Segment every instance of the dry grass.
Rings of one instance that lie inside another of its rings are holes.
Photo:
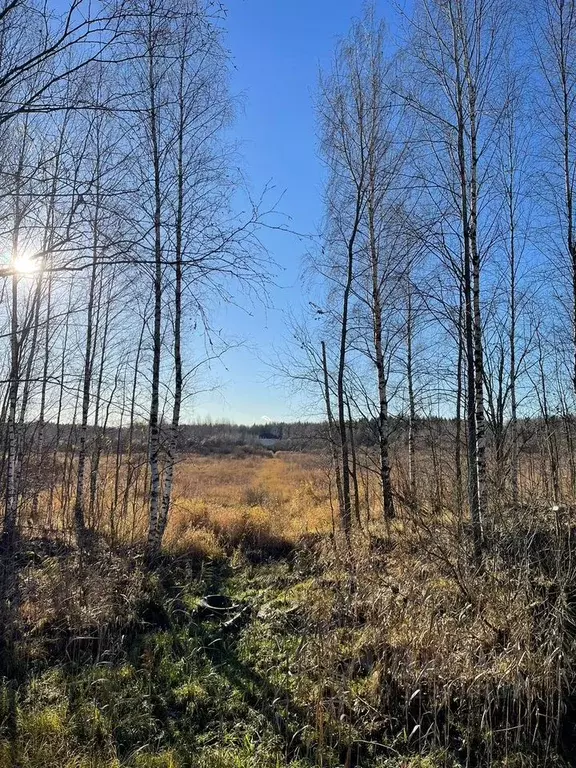
[[[386,734],[395,748],[422,752],[449,747],[461,765],[517,765],[513,757],[526,750],[523,765],[556,765],[558,745],[573,749],[570,703],[575,680],[574,661],[576,651],[573,554],[574,538],[568,525],[559,532],[534,510],[528,512],[528,522],[520,515],[509,521],[516,533],[512,539],[494,532],[494,541],[481,570],[471,566],[468,541],[458,521],[447,515],[436,517],[420,512],[420,528],[403,516],[392,524],[389,539],[358,532],[352,537],[352,556],[342,540],[336,547],[324,540],[316,554],[314,577],[304,583],[296,601],[307,617],[308,637],[299,651],[297,679],[303,680],[297,695],[311,708],[321,708],[325,729],[345,721],[352,732],[359,727],[379,740]]]
[[[172,511],[165,537],[165,546],[169,552],[198,550],[211,557],[217,556],[223,545],[235,546],[242,543],[257,548],[275,544],[290,546],[307,534],[326,533],[332,529],[331,507],[321,459],[315,455],[286,453],[270,457],[255,456],[246,458],[202,457],[189,457],[180,464],[176,472]]]
[[[489,550],[480,569],[473,565],[465,512],[427,505],[416,509],[398,503],[398,518],[385,530],[376,519],[354,531],[350,549],[342,536],[306,536],[333,532],[328,479],[320,455],[279,454],[274,457],[188,457],[177,466],[174,502],[165,542],[167,553],[199,556],[166,559],[166,588],[141,570],[133,551],[114,553],[105,547],[87,567],[70,548],[66,556],[32,560],[22,573],[21,616],[26,656],[40,664],[43,653],[82,659],[96,646],[95,657],[125,661],[123,646],[117,639],[138,627],[159,627],[157,656],[166,662],[166,632],[182,633],[208,649],[207,658],[227,674],[245,669],[246,679],[230,681],[218,693],[218,718],[229,702],[231,683],[244,703],[263,702],[257,717],[294,718],[294,733],[307,726],[306,750],[329,757],[326,766],[347,764],[346,749],[353,748],[384,756],[440,754],[429,766],[555,766],[560,744],[573,744],[571,704],[576,681],[576,536],[573,510],[554,511],[546,502],[515,509],[493,503]],[[196,579],[203,593],[221,588],[250,607],[243,624],[216,639],[228,645],[229,657],[215,658],[212,643],[186,615],[197,605],[197,595],[182,595]],[[170,675],[185,687],[201,673],[214,680],[212,667],[183,674],[180,666],[190,654],[177,645]],[[253,568],[241,554],[280,551],[294,547],[294,557]],[[200,765],[277,766],[285,763],[251,761],[233,763],[227,751]],[[40,724],[54,756],[51,725],[64,717],[50,706]],[[145,499],[135,509],[137,540],[146,534]],[[168,632],[162,612],[171,599],[178,619]],[[27,738],[38,724],[32,713],[22,726]],[[175,684],[171,677],[163,682],[169,701]],[[144,679],[147,667],[140,656],[136,666]],[[235,553],[231,561],[208,564]],[[99,532],[108,533],[105,514]],[[129,688],[121,679],[117,695]],[[365,762],[371,768],[389,763]],[[262,690],[250,692],[258,680]]]
[[[175,472],[171,511],[164,541],[165,550],[171,554],[188,554],[217,559],[232,548],[243,545],[253,549],[288,548],[308,534],[326,533],[332,530],[332,513],[324,458],[320,454],[286,453],[273,455],[208,456],[188,455],[179,462]],[[103,463],[99,478],[96,503],[92,511],[85,509],[86,519],[89,528],[102,535],[114,545],[142,545],[146,539],[148,523],[147,480],[146,456],[140,456],[125,499],[126,469],[122,468],[116,493],[114,468]],[[40,492],[37,519],[31,517],[31,498],[23,499],[21,505],[22,531],[30,537],[60,538],[73,545],[73,488],[61,483]]]

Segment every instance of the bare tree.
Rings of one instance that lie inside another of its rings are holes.
[[[575,139],[576,109],[574,94],[576,83],[575,53],[576,49],[576,3],[572,0],[545,0],[543,19],[539,25],[537,50],[539,55],[541,72],[547,86],[549,99],[546,108],[546,133],[552,140],[553,154],[550,159],[554,166],[550,175],[555,209],[559,224],[559,237],[564,257],[562,261],[564,268],[567,260],[570,288],[570,298],[573,350],[573,387],[576,393],[576,212],[574,206],[576,175]]]
[[[461,250],[464,328],[467,392],[468,492],[476,559],[481,557],[488,500],[485,429],[483,320],[481,286],[482,268],[493,237],[491,223],[482,207],[482,189],[486,185],[487,155],[482,150],[495,134],[499,121],[499,104],[495,91],[496,74],[500,65],[508,28],[506,8],[499,0],[450,0],[441,3],[434,0],[422,0],[415,23],[414,53],[419,77],[433,85],[431,91],[422,98],[415,89],[408,89],[404,97],[427,125],[426,132],[435,138],[434,158],[439,162],[444,184],[431,187],[431,198],[438,202],[448,189],[446,203],[459,218],[459,231],[457,235]]]
[[[330,260],[322,269],[341,295],[341,308],[334,318],[338,328],[340,349],[337,382],[338,416],[342,470],[343,520],[350,522],[350,487],[349,440],[346,435],[345,380],[348,350],[351,344],[363,348],[374,367],[376,382],[376,422],[378,434],[379,466],[383,515],[388,521],[395,515],[389,451],[389,375],[391,350],[397,342],[397,326],[393,323],[383,327],[397,309],[394,297],[398,292],[407,265],[399,231],[407,222],[398,212],[405,190],[400,180],[406,145],[400,139],[401,114],[391,103],[392,92],[389,86],[392,66],[385,53],[386,36],[383,25],[376,20],[374,8],[368,8],[363,18],[354,23],[348,38],[338,45],[331,73],[322,79],[320,97],[320,118],[323,131],[323,152],[331,174],[326,195],[327,224],[326,237]],[[348,331],[352,311],[367,314],[370,343]]]

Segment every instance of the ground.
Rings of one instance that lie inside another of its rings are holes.
[[[519,519],[512,540],[494,530],[491,556],[481,570],[468,569],[469,546],[460,521],[437,513],[415,519],[402,510],[389,530],[365,518],[349,545],[332,531],[332,514],[325,471],[318,455],[278,455],[274,457],[189,458],[179,466],[174,510],[162,557],[152,570],[146,567],[138,544],[112,548],[102,539],[83,557],[60,541],[29,540],[21,556],[15,684],[4,686],[1,699],[0,766],[4,768],[290,768],[432,768],[464,766],[566,766],[574,742],[570,698],[573,685],[572,596],[548,552],[571,551],[572,539],[546,528],[522,538]]]

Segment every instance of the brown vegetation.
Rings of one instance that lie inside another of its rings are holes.
[[[18,659],[28,671],[21,679],[18,697],[19,738],[30,738],[31,752],[16,744],[33,766],[77,765],[78,749],[93,766],[133,765],[107,721],[105,691],[121,683],[109,674],[139,680],[150,664],[180,664],[182,649],[162,662],[167,638],[185,633],[220,670],[211,642],[224,643],[223,669],[242,663],[242,678],[228,684],[248,709],[241,718],[247,732],[225,755],[237,766],[318,765],[419,766],[416,755],[429,755],[429,766],[547,766],[567,760],[575,741],[571,691],[576,683],[573,666],[576,619],[573,560],[575,511],[568,507],[501,507],[489,532],[490,546],[481,570],[469,569],[474,544],[466,514],[398,504],[397,517],[386,526],[363,515],[349,543],[338,531],[333,537],[329,486],[320,455],[289,454],[272,457],[216,458],[189,456],[179,465],[175,480],[175,506],[166,537],[164,559],[152,577],[142,565],[147,519],[139,519],[139,548],[118,540],[115,552],[102,542],[82,558],[57,535],[55,541],[30,539],[23,547],[19,572]],[[47,674],[90,675],[102,663],[110,669],[88,717],[91,738],[81,741],[71,696],[80,679],[66,692]],[[198,623],[197,604],[203,590],[227,593],[243,609],[228,630]],[[141,765],[185,766],[186,742],[168,733],[158,741],[158,761]],[[130,647],[152,631],[159,646],[134,660]],[[184,682],[166,682],[158,667],[154,684],[170,702]],[[228,764],[196,745],[197,765],[218,768]],[[40,686],[48,686],[56,704],[32,705],[29,695]],[[275,725],[246,741],[253,713]],[[224,740],[227,714],[209,723]],[[205,671],[194,673],[186,685],[206,686]],[[198,700],[193,720],[200,723],[206,704]],[[245,674],[254,681],[244,690]],[[213,703],[225,711],[224,699]]]

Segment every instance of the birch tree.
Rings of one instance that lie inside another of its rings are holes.
[[[322,130],[322,150],[330,175],[325,198],[326,210],[326,250],[329,256],[324,272],[340,296],[340,308],[335,316],[339,339],[337,386],[338,422],[340,439],[343,528],[348,531],[351,521],[349,442],[346,430],[346,394],[345,377],[349,348],[353,340],[349,330],[350,317],[356,303],[362,305],[361,311],[367,318],[367,338],[360,342],[373,366],[376,392],[376,419],[379,453],[379,473],[383,518],[389,521],[395,515],[389,451],[389,385],[390,350],[394,333],[390,327],[382,327],[388,316],[386,302],[393,303],[406,265],[391,247],[398,220],[397,212],[404,190],[399,180],[404,156],[400,127],[400,115],[390,104],[392,92],[388,86],[392,64],[386,59],[384,26],[376,20],[374,9],[369,8],[362,19],[355,22],[348,37],[338,45],[331,72],[321,82],[319,111]]]
[[[442,199],[457,218],[456,242],[461,254],[462,275],[468,454],[468,495],[476,560],[480,561],[488,509],[488,493],[486,459],[483,316],[481,283],[483,269],[492,238],[491,209],[484,204],[490,154],[483,151],[496,134],[500,111],[496,82],[507,38],[508,24],[507,7],[498,0],[422,0],[414,22],[414,53],[419,81],[428,92],[424,95],[415,88],[406,90],[405,98],[426,125],[426,132],[434,143],[430,145],[435,168],[439,169],[445,184],[429,183],[430,194],[437,203]]]

